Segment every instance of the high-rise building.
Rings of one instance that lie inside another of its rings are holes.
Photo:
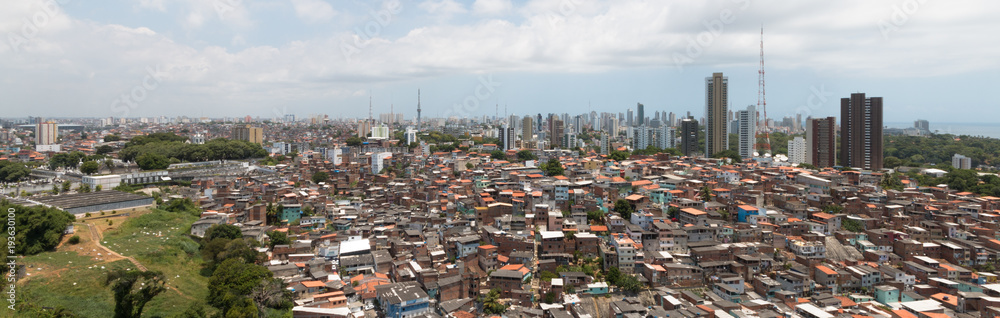
[[[534,128],[533,117],[529,116],[525,116],[522,120],[522,138],[521,136],[522,141],[529,141],[529,142],[533,140]]]
[[[636,126],[642,126],[646,125],[644,106],[642,103],[637,103],[637,109],[635,122]]]
[[[633,127],[635,126],[634,123],[635,123],[634,118],[634,113],[632,109],[628,109],[626,119],[628,128],[629,127]]]
[[[551,119],[551,125],[549,133],[550,137],[550,147],[557,148],[561,146],[564,133],[564,125],[563,121],[554,116]]]
[[[883,119],[882,115],[883,107],[883,99],[879,97],[866,98],[865,93],[853,93],[850,97],[841,99],[841,157],[840,166],[859,168],[869,170],[880,170],[883,166]]]
[[[417,118],[416,123],[418,131],[420,129],[421,121],[421,112],[422,112],[420,100],[420,91],[418,88],[418,97],[417,114]]]
[[[664,125],[659,128],[657,136],[657,147],[663,149],[672,148],[676,148],[676,128],[672,127],[668,125]]]
[[[739,110],[736,115],[739,127],[738,132],[739,137],[738,152],[742,158],[749,158],[753,157],[755,151],[756,135],[756,106],[750,105],[744,110]]]
[[[633,148],[637,150],[641,149],[645,149],[653,144],[653,140],[652,136],[653,130],[643,125],[644,126],[629,128],[633,130]]]
[[[668,116],[668,126],[675,127],[677,126],[676,119],[676,114],[672,112],[670,112]]]
[[[605,155],[609,154],[609,150],[610,146],[608,133],[604,132],[601,132],[600,143],[600,148],[601,154]]]
[[[415,127],[410,126],[405,129],[404,135],[406,144],[407,145],[408,145],[417,141],[417,130],[413,128]]]
[[[371,127],[371,135],[370,139],[386,140],[390,138],[390,130],[388,126],[384,124],[379,125]]]
[[[691,156],[696,150],[698,142],[698,124],[697,120],[690,118],[681,119],[681,153],[686,156]]]
[[[971,169],[971,158],[957,153],[953,155],[952,162],[953,168],[958,169]]]
[[[926,120],[919,119],[914,122],[914,127],[922,133],[930,132],[929,131],[929,122]]]
[[[803,137],[798,136],[791,139],[793,140],[788,140],[788,145],[787,149],[788,153],[788,160],[790,163],[797,164],[806,163],[807,153],[806,142]]]
[[[825,117],[827,118],[807,119],[806,146],[807,151],[805,161],[819,168],[836,166],[836,117]]]
[[[498,136],[502,145],[502,150],[506,150],[515,149],[515,145],[516,139],[515,132],[514,128],[506,124],[499,128]]]
[[[283,121],[287,123],[291,123],[296,121],[295,115],[293,114],[285,114],[283,120]]]
[[[802,122],[801,113],[797,113],[795,119],[793,130],[793,132],[797,132],[801,130],[801,124]]]
[[[567,131],[564,135],[562,141],[562,148],[565,149],[575,149],[577,146],[577,134],[573,132],[569,131]]]
[[[240,140],[247,141],[252,143],[261,144],[263,143],[263,128],[257,127],[252,127],[251,125],[247,125],[242,127],[234,127],[232,130],[232,139],[236,140]]]
[[[728,110],[728,79],[720,71],[705,79],[706,84],[705,123],[706,130],[705,141],[705,155],[708,156],[728,149],[728,129],[727,131],[728,120],[727,116]]]
[[[52,145],[57,144],[58,136],[58,125],[54,122],[43,122],[39,121],[36,125],[36,145]]]

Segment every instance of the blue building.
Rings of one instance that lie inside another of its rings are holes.
[[[377,287],[378,299],[386,318],[404,318],[413,317],[431,312],[429,300],[429,295],[419,286],[412,283],[399,283],[382,286]]]
[[[301,204],[290,204],[283,206],[283,210],[281,212],[280,219],[282,222],[286,222],[291,223],[297,221],[301,218],[302,214]]]
[[[761,211],[755,207],[747,205],[739,205],[737,209],[738,210],[737,221],[740,222],[747,222],[748,216],[753,215],[757,215],[762,216]]]

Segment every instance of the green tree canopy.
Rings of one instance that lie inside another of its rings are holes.
[[[141,317],[144,306],[151,300],[166,289],[163,278],[162,272],[147,271],[127,270],[121,268],[117,268],[108,273],[104,282],[104,286],[110,286],[115,299],[114,318],[137,318]]]
[[[626,221],[631,219],[631,215],[634,211],[633,207],[627,200],[623,199],[618,199],[614,205],[614,210],[620,214]]]
[[[0,208],[4,211],[14,211],[17,221],[13,244],[15,255],[34,255],[46,251],[53,250],[58,244],[66,229],[75,219],[73,215],[55,208],[40,206],[25,207],[20,205],[13,204],[6,200],[0,200]],[[8,256],[10,251],[5,247],[3,255]],[[4,233],[9,233],[9,228],[4,225]]]
[[[533,160],[537,160],[539,158],[530,150],[522,150],[517,152],[517,159],[521,161]]]
[[[326,182],[329,178],[329,174],[328,173],[323,171],[319,171],[319,172],[314,173],[311,178],[311,179],[314,183],[318,184],[322,182]]]
[[[99,171],[99,164],[95,161],[86,161],[80,165],[80,170],[82,173],[90,175],[95,173]]]
[[[564,171],[562,164],[559,160],[555,158],[550,158],[547,162],[542,164],[539,168],[549,176],[554,176],[563,175]]]

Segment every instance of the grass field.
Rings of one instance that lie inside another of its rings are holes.
[[[207,288],[208,278],[200,275],[202,263],[197,243],[187,236],[191,224],[199,218],[193,215],[155,210],[151,213],[146,213],[126,219],[116,219],[110,229],[104,219],[87,221],[99,226],[97,230],[106,230],[101,240],[103,245],[126,257],[132,257],[149,270],[163,272],[168,289],[146,304],[143,317],[170,317],[183,312],[192,304],[204,301],[208,292]],[[113,315],[113,297],[108,288],[101,284],[108,270],[114,267],[137,268],[131,261],[122,258],[96,254],[101,251],[91,240],[88,226],[77,224],[77,233],[81,238],[81,243],[76,245],[63,244],[55,251],[24,258],[22,262],[30,265],[30,276],[24,280],[19,289],[22,300],[42,307],[65,308],[80,317],[109,317]]]

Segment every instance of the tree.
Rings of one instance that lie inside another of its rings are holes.
[[[529,150],[522,150],[518,152],[517,153],[517,158],[519,161],[536,160],[539,158],[531,151]]]
[[[346,141],[347,146],[355,147],[358,146],[362,145],[362,139],[358,137],[354,136],[347,138]]]
[[[113,173],[114,171],[115,165],[114,161],[110,158],[108,158],[104,160],[104,166],[109,169],[109,171]]]
[[[169,161],[167,157],[163,155],[155,153],[145,153],[136,158],[136,162],[140,169],[145,170],[159,170],[166,169],[169,165]]]
[[[61,187],[62,185],[62,192],[67,192],[71,190],[71,182],[67,180],[68,181],[63,181]]]
[[[467,168],[465,169],[473,169],[475,167],[471,162],[467,162],[469,163],[466,163],[465,167]]]
[[[218,238],[223,238],[231,240],[242,238],[242,233],[239,227],[229,224],[218,224],[210,227],[206,230],[204,236],[204,240],[209,241]]]
[[[895,168],[901,165],[902,165],[902,160],[894,156],[888,156],[883,159],[883,167],[886,168]]]
[[[280,231],[271,231],[266,233],[270,239],[269,243],[269,247],[273,249],[275,245],[287,245],[291,243],[291,240],[288,238],[287,233]]]
[[[95,192],[99,192],[103,190],[103,186],[99,184],[97,185],[96,185],[94,190]]]
[[[883,175],[883,176],[880,182],[880,186],[885,189],[892,189],[902,191],[903,189],[903,185],[898,175],[891,173],[887,173]]]
[[[842,228],[848,231],[855,232],[861,232],[865,230],[864,225],[859,221],[853,219],[847,218],[845,218],[841,223]]]
[[[253,264],[248,264],[238,259],[226,259],[214,271],[208,283],[209,294],[207,298],[208,303],[214,307],[219,308],[223,313],[230,314],[230,310],[237,312],[243,312],[249,303],[252,309],[251,316],[259,313],[249,296],[260,285],[262,281],[271,279],[273,274],[265,267]]]
[[[618,199],[614,205],[614,210],[620,214],[622,218],[626,220],[630,220],[631,215],[634,211],[634,207],[624,199]]]
[[[75,190],[80,193],[87,193],[91,192],[91,188],[88,186],[84,184],[80,184],[78,188]]]
[[[166,289],[161,272],[149,271],[135,271],[118,268],[108,273],[104,282],[104,286],[110,286],[115,298],[115,312],[114,317],[119,318],[136,318],[141,317],[144,306],[151,300]]]
[[[708,202],[712,200],[712,192],[710,188],[706,185],[701,189],[700,193],[700,197],[703,201]]]
[[[31,170],[22,163],[13,162],[4,160],[6,161],[0,161],[0,181],[7,182],[18,182],[29,177]]]
[[[316,184],[327,181],[329,179],[329,175],[328,173],[323,171],[319,171],[319,172],[314,173],[311,178],[312,182]]]
[[[831,205],[833,204],[823,207],[823,211],[827,212],[831,214],[838,214],[842,212],[843,208],[842,206],[836,205]]]
[[[603,211],[599,210],[595,210],[591,211],[587,211],[587,218],[589,222],[602,225],[604,224],[604,215]]]
[[[540,167],[541,170],[547,174],[545,175],[554,176],[563,175],[564,171],[562,164],[559,160],[555,158],[550,158],[547,162],[542,164]]]
[[[625,160],[631,156],[632,155],[628,152],[615,150],[611,152],[608,156],[609,159],[617,161],[621,161]]]
[[[500,150],[494,150],[490,152],[490,154],[491,158],[495,160],[506,160],[506,153]]]
[[[102,155],[113,152],[114,149],[111,146],[107,145],[102,145],[95,148],[95,153],[99,155]]]
[[[737,163],[742,162],[742,157],[735,150],[727,149],[712,155],[712,158],[727,158],[731,159],[733,163]]]
[[[494,288],[487,293],[483,300],[483,312],[488,315],[499,315],[503,314],[507,310],[507,306],[499,303],[500,293],[500,288]]]
[[[105,137],[103,138],[105,142],[110,142],[122,140],[121,139],[119,135],[108,134],[110,135],[103,136]]]
[[[259,285],[255,286],[251,291],[249,297],[256,306],[260,318],[266,317],[266,308],[279,308],[290,309],[292,306],[292,292],[285,290],[285,283],[280,279],[262,279]]]
[[[162,206],[162,209],[172,212],[184,212],[189,213],[193,215],[201,215],[201,209],[195,205],[193,201],[189,198],[182,198],[180,199],[173,199],[167,202],[166,205]]]

